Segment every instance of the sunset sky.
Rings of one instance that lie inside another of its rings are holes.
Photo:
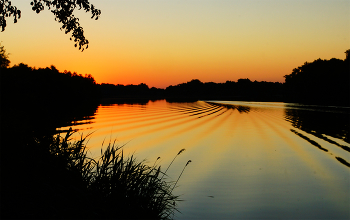
[[[78,10],[75,15],[80,18],[80,22],[90,43],[87,50],[80,52],[69,39],[70,35],[60,31],[60,24],[54,20],[54,16],[48,9],[37,15],[31,8],[29,0],[12,0],[12,4],[22,11],[22,17],[15,25],[12,17],[7,20],[6,31],[0,33],[0,41],[10,55],[11,66],[22,62],[34,67],[46,67],[54,64],[60,71],[67,70],[81,74],[92,74],[98,83],[129,84],[145,83],[150,86],[162,88],[196,79],[206,82],[224,82],[228,80],[235,81],[241,77],[259,81],[284,81],[284,75],[291,73],[292,69],[302,65],[306,61],[311,62],[316,59],[345,58],[344,52],[350,48],[350,0],[177,0],[91,0],[89,1],[102,11],[99,21],[90,19],[90,15]]]

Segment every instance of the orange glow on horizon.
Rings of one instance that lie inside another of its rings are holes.
[[[47,10],[37,14],[31,10],[30,5],[23,1],[13,0],[13,4],[22,10],[22,17],[15,25],[10,18],[5,31],[0,33],[2,44],[10,54],[11,66],[22,62],[34,67],[56,66],[60,71],[66,70],[84,75],[91,74],[98,83],[127,84],[145,83],[150,87],[164,88],[168,86],[187,82],[196,78],[204,82],[215,82],[236,81],[241,78],[260,81],[284,82],[283,76],[291,73],[293,69],[306,62],[311,62],[317,59],[345,58],[344,52],[350,48],[350,33],[347,31],[350,23],[350,2],[343,1],[331,2],[286,2],[274,1],[270,2],[252,1],[221,1],[196,3],[181,0],[174,2],[145,2],[136,0],[137,4],[125,1],[96,1],[95,6],[102,10],[101,18],[96,21],[80,11],[76,14],[79,18],[85,34],[90,43],[88,50],[81,52],[73,46],[74,42],[68,40],[70,36],[59,30],[60,24],[54,21],[52,14]]]

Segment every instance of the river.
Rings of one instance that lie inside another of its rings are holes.
[[[178,203],[178,208],[181,213],[176,213],[174,219],[350,219],[350,143],[349,139],[350,109],[344,107],[316,106],[282,103],[218,101],[204,101],[181,103],[162,100],[143,103],[100,105],[94,115],[86,119],[74,123],[73,129],[78,130],[77,135],[89,135],[89,155],[96,158],[108,143],[115,141],[117,145],[122,146],[126,155],[134,154],[139,160],[145,159],[149,165],[153,165],[159,156],[158,163],[165,169],[180,150],[185,149],[176,159],[168,171],[167,181],[176,181],[188,160],[192,161],[186,168],[173,192],[183,200]],[[68,127],[62,127],[58,129],[67,131]]]

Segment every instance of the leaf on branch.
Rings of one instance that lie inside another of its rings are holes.
[[[32,10],[39,14],[42,11],[47,7],[55,16],[55,21],[62,23],[61,30],[64,30],[65,34],[71,33],[70,40],[74,39],[75,42],[78,42],[73,46],[77,47],[79,44],[79,50],[83,51],[83,50],[88,48],[88,40],[85,38],[83,28],[80,26],[79,19],[75,17],[73,13],[76,8],[79,10],[83,9],[86,13],[87,12],[91,13],[91,19],[94,18],[97,20],[101,14],[101,10],[97,9],[94,5],[90,4],[88,0],[33,0],[29,3],[32,7]],[[5,17],[14,16],[14,23],[17,23],[17,21],[21,16],[21,11],[14,6],[12,6],[10,0],[0,0],[0,26],[4,32],[6,25],[6,21]]]
[[[12,6],[11,1],[7,0],[1,0],[0,3],[0,24],[2,31],[4,31],[7,25],[6,20],[5,18],[13,16],[14,18],[14,23],[17,23],[17,21],[21,16],[21,11],[16,8],[18,7]]]

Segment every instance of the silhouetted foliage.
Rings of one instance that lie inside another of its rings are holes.
[[[98,92],[95,80],[91,75],[82,76],[81,74],[73,73],[68,71],[60,72],[54,66],[36,69],[28,66],[28,65],[22,63],[6,69],[1,72],[1,79],[2,101],[8,101],[8,102],[21,100],[25,103],[29,101],[32,103],[40,102],[44,100],[46,105],[53,104],[60,100],[64,100],[66,104],[69,103],[74,103],[95,100],[98,98]]]
[[[350,49],[349,49],[346,51],[345,52],[346,55],[345,62],[349,62],[350,60],[349,61],[350,57],[349,59],[350,53]]]
[[[0,74],[1,114],[1,135],[10,136],[16,131],[14,135],[18,135],[26,143],[29,139],[55,133],[58,127],[74,125],[81,120],[94,117],[98,104],[98,91],[94,79],[90,76],[84,76],[69,72],[61,73],[55,67],[34,69],[25,64],[21,63],[10,68],[2,69]]]
[[[10,62],[9,58],[8,60],[8,55],[9,55],[4,48],[5,47],[1,45],[1,42],[0,44],[0,69],[5,68],[7,68],[9,66]]]
[[[240,79],[236,82],[230,81],[226,81],[226,83],[218,83],[210,82],[204,83],[196,79],[189,82],[167,87],[165,92],[167,100],[190,100],[194,101],[199,100],[225,100],[258,101],[281,101],[282,99],[283,87],[282,83],[266,82],[265,81],[259,82],[255,81],[253,82],[248,79]]]
[[[23,145],[15,139],[5,142],[6,152],[6,157],[2,157],[1,190],[2,202],[0,218],[26,219],[31,218],[42,219],[170,219],[173,215],[178,197],[172,195],[172,189],[176,184],[166,182],[161,176],[160,166],[147,166],[144,162],[139,162],[132,156],[128,158],[124,157],[122,149],[114,143],[109,143],[99,158],[90,158],[86,149],[87,136],[81,138],[76,141],[71,140],[72,130],[68,130],[66,137],[49,135],[29,140]]]
[[[83,94],[85,90],[95,83],[93,78],[79,76],[75,74],[61,73],[53,66],[43,69],[34,69],[22,63],[11,68],[2,69],[0,73],[1,114],[0,118],[1,182],[1,218],[44,218],[48,217],[59,218],[51,214],[57,213],[55,208],[62,208],[59,215],[69,212],[73,204],[78,209],[82,207],[69,199],[68,195],[79,195],[75,187],[69,179],[70,174],[65,172],[63,168],[58,166],[43,145],[38,145],[37,141],[44,140],[56,133],[58,127],[74,125],[84,120],[93,118],[98,105]],[[78,89],[83,89],[80,93],[76,93]],[[69,218],[78,218],[78,216],[69,216]],[[60,207],[54,206],[62,202]]]
[[[176,184],[166,182],[159,177],[161,167],[150,167],[141,162],[137,162],[133,157],[125,159],[119,147],[110,145],[99,160],[87,158],[84,144],[85,138],[75,143],[69,143],[69,131],[66,137],[52,136],[58,132],[56,128],[83,123],[88,123],[81,120],[94,118],[100,98],[100,89],[105,86],[113,88],[123,88],[126,96],[132,97],[141,94],[157,94],[158,89],[149,87],[145,84],[121,86],[109,85],[99,86],[91,75],[83,75],[67,71],[61,72],[53,65],[46,68],[33,68],[25,64],[21,63],[10,68],[2,68],[0,73],[1,115],[0,140],[1,160],[1,205],[0,218],[34,218],[73,219],[88,218],[101,219],[105,218],[128,219],[138,219],[142,218],[155,219],[168,219],[172,217],[175,210],[177,196],[172,196],[172,190]]]
[[[317,59],[311,63],[305,62],[302,66],[295,68],[291,74],[285,76],[286,101],[303,103],[316,104],[339,105],[343,105],[350,106],[350,76],[349,49],[346,52],[346,59],[342,60],[333,58],[328,60]]]
[[[104,102],[118,102],[122,101],[122,102],[126,101],[127,102],[131,101],[134,102],[138,100],[137,102],[143,103],[146,101],[147,103],[149,99],[164,99],[164,89],[161,89],[153,87],[150,89],[147,84],[142,83],[138,85],[125,85],[119,84],[115,85],[113,84],[103,83],[98,86],[101,96],[102,97]]]
[[[80,26],[79,19],[75,17],[73,13],[75,9],[81,10],[82,9],[86,12],[91,13],[91,18],[95,18],[96,21],[99,17],[102,12],[98,9],[87,0],[34,0],[29,3],[32,7],[32,10],[39,14],[42,11],[47,7],[55,16],[55,20],[62,24],[61,29],[65,31],[65,35],[66,34],[71,32],[71,39],[75,42],[74,46],[79,48],[79,50],[83,51],[88,48],[89,41],[85,38],[83,28]],[[15,24],[21,16],[21,11],[17,9],[17,7],[13,6],[9,0],[0,0],[0,24],[2,28],[2,31],[4,31],[6,26],[6,17],[13,16]]]
[[[70,138],[52,138],[59,127],[73,125],[80,121],[93,118],[97,109],[98,93],[99,89],[91,75],[84,76],[67,71],[59,72],[54,66],[36,69],[22,63],[9,68],[3,69],[0,74],[1,114],[1,131],[0,136],[1,162],[1,218],[34,218],[73,219],[88,218],[101,219],[106,218],[127,219],[132,218],[139,219],[145,217],[152,219],[168,219],[174,211],[176,197],[171,194],[171,184],[167,184],[158,177],[161,170],[136,162],[134,158],[123,158],[122,153],[115,152],[120,148],[108,148],[102,156],[101,160],[86,159],[86,153],[84,145],[85,139],[73,146],[68,142]],[[148,88],[144,83],[136,87],[141,92]],[[118,170],[117,174],[127,179],[121,180],[111,169]]]
[[[149,88],[146,84],[132,85],[111,84],[103,83],[99,86],[101,96],[104,102],[132,102],[147,103],[149,99],[154,100],[166,98],[168,102],[192,102],[201,99],[220,99],[233,100],[234,98],[249,99],[275,99],[275,96],[281,94],[282,88],[282,83],[252,82],[252,86],[242,85],[245,83],[237,83],[237,87],[235,82],[221,83],[214,83],[212,82],[204,83],[197,79],[194,79],[189,82],[167,87],[165,90],[153,87]],[[264,92],[255,90],[261,90],[264,89],[268,89]],[[256,96],[252,97],[251,93]],[[254,90],[248,92],[249,89]]]
[[[14,16],[14,23],[17,23],[18,20],[21,16],[21,11],[17,9],[17,7],[12,5],[10,0],[0,0],[0,25],[2,29],[2,31],[4,31],[6,26],[7,26],[6,21],[6,17]]]

